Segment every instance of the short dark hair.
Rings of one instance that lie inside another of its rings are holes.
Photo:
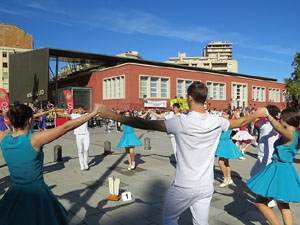
[[[273,118],[278,119],[278,115],[280,112],[280,110],[277,106],[273,105],[270,105],[266,106],[266,107],[269,113]]]
[[[287,124],[296,128],[299,129],[300,121],[300,115],[298,111],[296,109],[292,108],[286,108],[288,109],[284,109],[281,113],[281,114],[280,118],[287,123]]]
[[[84,105],[80,104],[77,104],[77,109],[80,108],[85,109]]]
[[[10,109],[7,114],[8,117],[10,121],[14,128],[19,128],[23,129],[25,126],[28,119],[33,117],[33,112],[31,108],[31,107],[28,106],[23,104],[18,104],[20,105],[12,106]]]
[[[180,108],[180,104],[179,103],[175,103],[171,106],[174,107]]]
[[[205,84],[199,81],[195,81],[189,86],[187,91],[188,95],[192,96],[195,102],[198,103],[204,103],[207,97],[208,90]]]

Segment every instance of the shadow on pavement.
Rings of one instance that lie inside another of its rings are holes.
[[[224,196],[232,197],[232,201],[224,206],[224,210],[230,215],[234,217],[239,220],[241,224],[252,225],[259,223],[263,225],[267,225],[266,219],[264,217],[256,207],[255,204],[256,194],[251,191],[246,185],[246,184],[238,173],[234,171],[231,171],[234,184],[224,188],[228,188],[233,192],[229,193],[223,193],[216,190],[214,192]],[[220,170],[215,169],[215,179],[221,183],[223,180],[223,176]]]
[[[72,159],[70,156],[67,156],[62,158],[62,161],[58,162],[54,163],[56,164],[45,166],[46,165],[49,163],[44,164],[43,171],[44,175],[45,174],[55,171],[61,170],[65,168],[65,163]]]

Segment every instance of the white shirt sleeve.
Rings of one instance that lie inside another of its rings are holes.
[[[219,117],[220,119],[222,130],[222,132],[226,132],[228,129],[230,125],[230,124],[229,120],[226,119],[222,117]]]
[[[169,134],[174,134],[178,131],[179,127],[178,127],[180,123],[179,122],[179,117],[173,117],[173,118],[166,120],[164,120],[165,125],[166,125],[168,135]]]
[[[72,113],[71,116],[71,118],[72,120],[77,118],[77,114]]]

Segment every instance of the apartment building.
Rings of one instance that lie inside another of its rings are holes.
[[[14,25],[10,24],[8,24],[0,23],[0,88],[2,88],[9,92],[9,56],[12,54],[20,53],[22,52],[29,51],[33,49],[33,40],[31,35],[27,33],[22,29]]]
[[[238,62],[232,58],[232,43],[212,42],[207,44],[203,51],[203,56],[187,57],[185,53],[178,52],[178,57],[170,57],[166,63],[173,63],[181,65],[211,69],[221,71],[234,72],[238,73]]]

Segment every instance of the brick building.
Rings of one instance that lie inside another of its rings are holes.
[[[9,56],[12,54],[24,52],[28,51],[33,49],[33,39],[31,35],[27,33],[22,29],[14,25],[10,24],[8,24],[0,23],[0,88],[4,88],[7,91],[9,91]]]

